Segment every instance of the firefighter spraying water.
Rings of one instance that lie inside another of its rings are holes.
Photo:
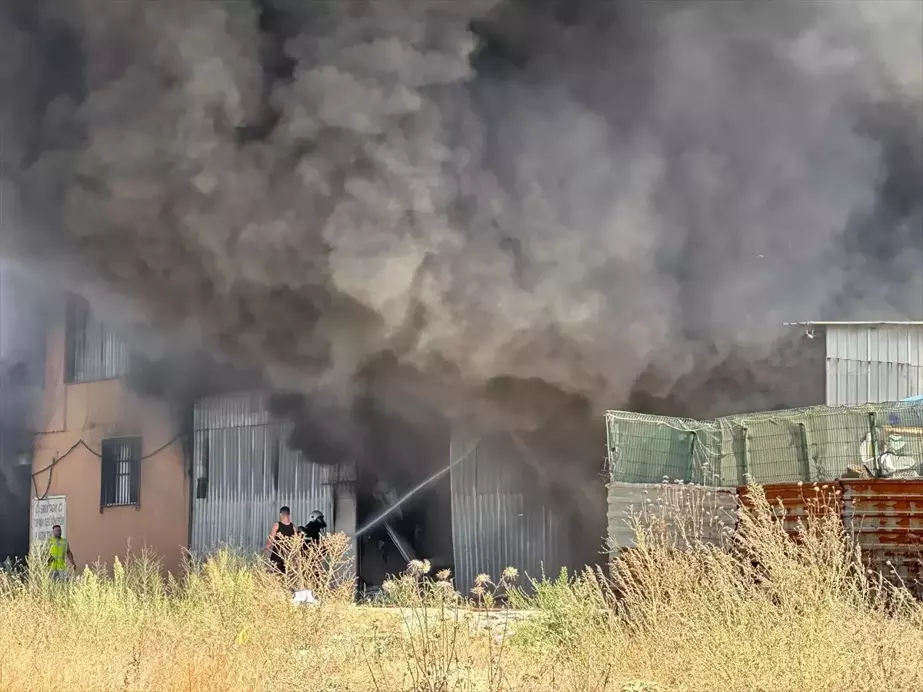
[[[310,514],[309,521],[298,529],[299,533],[302,537],[305,550],[309,550],[313,546],[318,544],[327,527],[324,515],[319,510],[315,510]]]
[[[477,447],[477,441],[472,446],[461,455],[452,460],[443,468],[437,471],[419,483],[356,531],[356,538],[360,537],[383,521],[403,504],[418,492],[431,483],[441,477],[455,466],[465,460],[474,452]]]

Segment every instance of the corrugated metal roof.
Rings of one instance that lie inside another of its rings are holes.
[[[923,321],[806,321],[802,322],[785,322],[782,326],[864,326],[885,325],[918,326],[923,325]]]

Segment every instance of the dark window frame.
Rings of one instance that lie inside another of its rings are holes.
[[[123,353],[124,363],[116,360],[118,352],[127,347],[113,332],[112,328],[95,317],[88,301],[80,295],[71,293],[67,295],[65,317],[65,347],[64,380],[65,384],[74,384],[117,379],[127,374],[130,369],[130,354],[126,357]]]
[[[210,431],[202,431],[201,473],[196,479],[195,494],[194,499],[208,499],[208,486],[210,474]]]
[[[142,439],[139,435],[107,438],[102,441],[101,460],[100,510],[122,507],[131,507],[140,508],[140,483],[142,448]]]

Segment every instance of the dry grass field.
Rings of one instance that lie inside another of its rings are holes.
[[[224,552],[190,568],[182,580],[162,579],[155,563],[147,559],[126,560],[107,570],[87,571],[71,584],[51,584],[38,569],[28,577],[0,576],[0,692],[142,691],[167,692],[499,691],[710,690],[745,691],[923,690],[923,667],[917,659],[923,644],[923,607],[903,589],[891,587],[862,567],[861,557],[834,521],[817,521],[795,543],[772,520],[764,499],[742,523],[731,551],[691,540],[676,551],[676,536],[655,525],[637,531],[638,547],[617,559],[605,576],[595,571],[535,583],[530,596],[519,590],[525,578],[510,570],[457,593],[447,574],[428,581],[418,575],[427,565],[417,564],[387,584],[387,604],[355,606],[335,564],[319,573],[307,563],[287,586],[256,564]],[[293,607],[290,588],[308,584],[319,594],[321,605]],[[347,546],[344,536],[327,538],[327,554],[336,563]]]

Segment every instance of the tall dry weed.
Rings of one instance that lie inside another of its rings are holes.
[[[350,541],[333,535],[315,549],[291,554],[287,576],[272,575],[263,561],[225,551],[188,563],[182,577],[163,576],[155,557],[143,553],[83,572],[72,583],[53,583],[35,559],[26,574],[0,570],[0,691],[126,690],[254,692],[283,688],[297,692],[368,691],[409,692],[487,691],[750,690],[923,690],[923,671],[913,654],[923,643],[923,610],[907,589],[869,570],[856,543],[826,506],[839,501],[832,489],[806,487],[818,507],[799,523],[787,520],[758,487],[752,488],[748,510],[735,517],[708,489],[664,486],[629,521],[635,529],[634,547],[613,555],[610,565],[523,581],[511,570],[493,580],[485,574],[473,585],[454,585],[450,574],[430,575],[426,562],[415,563],[388,582],[385,607],[355,606],[349,564]],[[322,600],[314,607],[293,607],[291,593],[308,587]]]
[[[667,689],[702,690],[923,689],[923,674],[899,652],[908,641],[923,643],[920,605],[902,588],[869,571],[854,540],[845,532],[832,505],[840,499],[818,487],[815,508],[806,521],[785,524],[782,509],[769,503],[761,487],[750,488],[749,508],[732,523],[721,517],[719,503],[698,504],[699,518],[687,516],[709,491],[672,486],[650,499],[647,507],[626,520],[635,527],[635,546],[613,556],[608,574],[591,569],[576,577],[536,583],[532,602],[542,611],[529,637],[533,648],[546,635],[545,651],[572,666],[592,667],[599,678],[607,673],[609,662],[618,661],[616,677],[659,683]],[[594,651],[595,662],[586,662],[588,648]],[[710,526],[720,524],[720,536]]]

